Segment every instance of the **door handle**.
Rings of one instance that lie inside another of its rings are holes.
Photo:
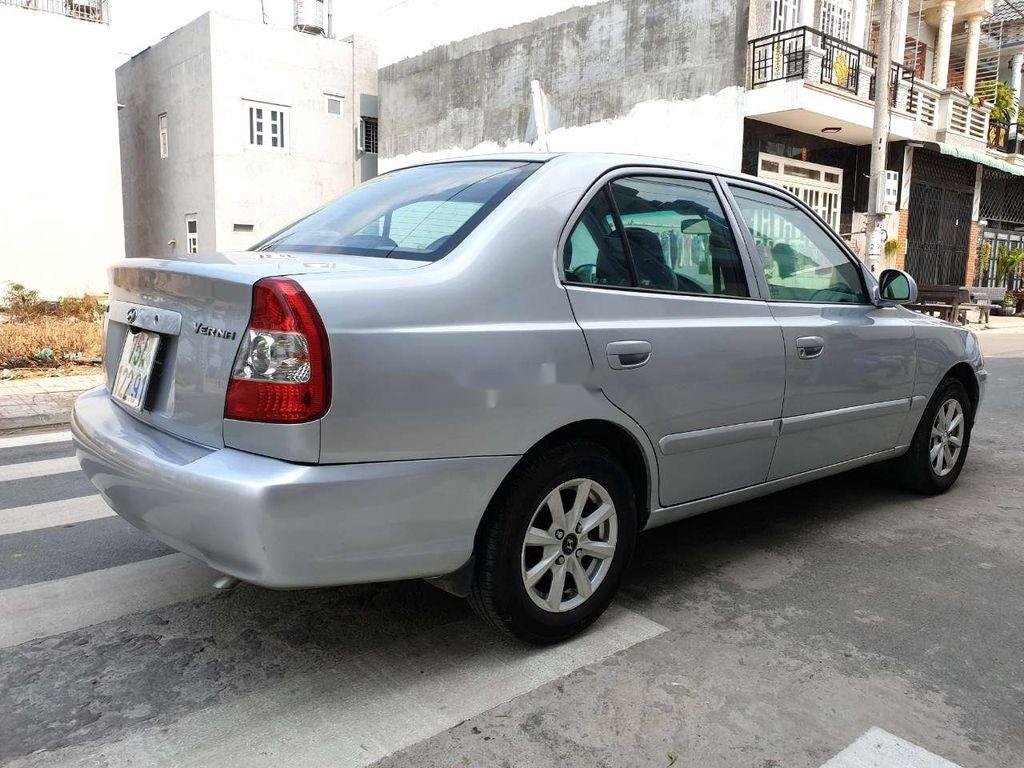
[[[797,354],[799,359],[811,359],[819,357],[823,352],[825,343],[823,338],[818,336],[799,337],[796,341]]]
[[[646,364],[650,359],[652,352],[652,346],[649,342],[641,340],[633,341],[620,341],[608,343],[606,347],[607,360],[611,368],[618,370],[637,368]]]

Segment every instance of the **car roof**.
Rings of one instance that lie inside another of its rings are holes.
[[[471,154],[441,158],[420,163],[414,163],[407,167],[453,162],[470,161],[494,161],[537,162],[546,163],[556,159],[560,164],[574,162],[591,167],[598,161],[602,161],[608,170],[625,166],[651,166],[723,176],[752,182],[784,191],[779,185],[762,178],[721,167],[670,158],[637,154],[602,152],[571,152],[551,153],[529,152]]]

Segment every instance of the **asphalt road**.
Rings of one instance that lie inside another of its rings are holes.
[[[988,332],[982,336],[991,378],[964,472],[956,488],[942,497],[914,497],[895,488],[883,467],[867,468],[644,534],[620,597],[609,615],[582,637],[560,647],[537,650],[496,639],[460,601],[419,582],[282,593],[245,586],[225,595],[210,590],[213,573],[137,532],[107,512],[75,467],[65,435],[0,440],[0,765],[386,766],[808,766],[1024,766],[1024,428],[1024,334]]]

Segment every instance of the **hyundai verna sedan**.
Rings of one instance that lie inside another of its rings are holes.
[[[986,376],[977,340],[969,331],[908,311],[917,289],[907,274],[889,269],[876,279],[802,201],[755,178],[653,158],[590,154],[491,157],[441,162],[395,171],[362,185],[246,252],[129,259],[111,267],[105,385],[83,395],[74,406],[73,429],[83,469],[116,512],[143,531],[233,577],[276,589],[424,577],[464,597],[494,626],[532,643],[562,640],[589,625],[610,605],[641,531],[872,462],[889,461],[906,487],[934,494],[950,488],[963,467]]]

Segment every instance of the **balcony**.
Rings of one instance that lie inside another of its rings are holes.
[[[107,0],[0,0],[0,5],[17,7],[47,13],[62,15],[70,18],[99,23],[108,23]]]
[[[870,143],[876,85],[877,58],[875,54],[813,28],[804,26],[755,39],[748,43],[749,90],[747,96],[747,116],[810,133],[835,131],[835,139],[854,144]],[[894,62],[889,71],[891,115],[890,136],[895,139],[941,141],[980,147],[986,142],[989,132],[987,107],[973,105],[966,95],[951,89],[941,90],[913,76],[913,70]]]

